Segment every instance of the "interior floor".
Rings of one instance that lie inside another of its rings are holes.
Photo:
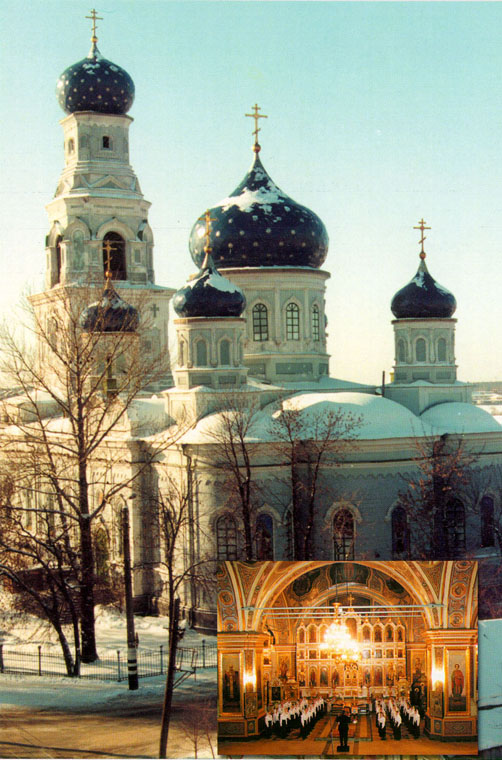
[[[335,716],[329,715],[321,717],[306,738],[301,738],[299,729],[292,730],[285,739],[273,735],[269,738],[261,737],[257,739],[244,741],[219,739],[218,748],[219,754],[233,757],[250,755],[275,756],[313,756],[328,757],[348,755],[368,756],[391,755],[425,755],[429,756],[460,755],[471,756],[477,754],[477,742],[468,741],[460,742],[456,741],[446,742],[431,739],[422,733],[418,739],[411,736],[406,727],[402,725],[401,740],[394,739],[391,729],[386,731],[386,739],[381,739],[375,724],[375,717],[371,715],[359,715],[356,723],[351,725],[349,732],[349,752],[343,753],[337,752],[339,738]]]

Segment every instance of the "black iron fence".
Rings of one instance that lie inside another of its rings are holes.
[[[61,652],[56,647],[47,645],[38,645],[36,649],[13,645],[0,644],[0,673],[4,673],[47,676],[67,676],[66,666]],[[95,663],[80,663],[79,678],[121,682],[127,679],[127,648],[100,657]],[[217,661],[216,644],[203,641],[200,645],[193,647],[177,647],[176,668],[179,671],[192,671],[196,674],[198,669],[216,667]],[[149,650],[141,649],[137,650],[138,676],[143,678],[166,674],[169,647],[161,645],[156,649]]]

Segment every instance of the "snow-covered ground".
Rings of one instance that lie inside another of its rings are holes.
[[[127,704],[129,707],[134,704],[142,705],[155,703],[162,704],[166,679],[164,675],[140,680],[138,691],[129,691],[127,681],[117,683],[53,677],[23,676],[0,674],[0,704],[3,708],[12,707],[68,711],[99,711]],[[197,670],[196,677],[192,676],[176,687],[174,701],[184,702],[192,699],[215,698],[216,692],[216,668]]]
[[[117,705],[123,700],[142,702],[162,701],[165,684],[165,675],[140,679],[140,688],[133,692],[129,691],[127,681],[114,683],[55,677],[23,676],[0,674],[0,701],[2,705],[64,710],[99,709],[112,701]],[[22,645],[23,650],[37,650],[39,644],[56,652],[60,651],[53,628],[35,617],[0,610],[0,629],[5,646]],[[126,616],[115,609],[98,607],[96,611],[96,634],[99,654],[104,657],[126,649]],[[168,652],[167,617],[135,616],[135,626],[139,639],[139,650],[156,650],[162,645]],[[188,699],[192,696],[214,698],[216,693],[216,668],[198,668],[195,677],[191,676],[176,688],[176,699]],[[187,629],[180,644],[184,647],[199,647],[203,640],[212,647],[216,642],[216,637],[199,634],[191,629]]]
[[[52,626],[34,616],[0,609],[0,635],[2,635],[3,643],[13,645],[22,644],[24,648],[36,650],[39,644],[59,647],[57,636]],[[127,640],[125,614],[114,608],[96,606],[96,635],[99,653],[114,652],[118,649],[125,649]],[[135,630],[139,636],[139,649],[155,649],[162,645],[166,647],[168,643],[168,618],[161,616],[135,616]],[[216,644],[216,636],[201,635],[190,629],[186,629],[181,645],[185,647],[200,646],[203,639],[209,644]],[[70,645],[72,641],[70,625],[66,631]]]
[[[165,675],[140,680],[140,687],[137,691],[129,692],[127,682],[113,683],[64,678],[54,678],[0,674],[0,703],[2,707],[73,711],[98,711],[131,704],[144,705],[161,703],[165,686]],[[479,621],[479,748],[484,749],[502,745],[502,620]],[[53,638],[47,628],[34,618],[19,617],[0,612],[0,630],[4,630],[4,641],[34,647]],[[125,615],[113,610],[98,608],[96,630],[100,654],[125,648],[126,640]],[[196,676],[191,676],[175,689],[175,702],[188,702],[194,699],[214,700],[216,696],[216,668],[197,670]],[[167,647],[167,619],[162,617],[136,617],[135,621],[140,641],[140,648],[155,649],[162,644]],[[187,647],[200,645],[203,639],[209,644],[214,645],[216,637],[203,636],[189,629],[185,633],[182,644]]]

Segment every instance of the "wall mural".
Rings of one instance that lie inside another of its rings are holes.
[[[222,694],[222,712],[241,712],[240,686],[240,655],[237,653],[222,653],[221,660]]]
[[[448,712],[463,713],[467,712],[467,665],[466,650],[448,650],[447,655],[447,676]]]

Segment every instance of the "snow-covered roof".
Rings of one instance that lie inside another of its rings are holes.
[[[502,427],[493,416],[480,407],[472,404],[459,402],[443,402],[428,409],[421,414],[421,419],[430,425],[435,427],[440,433],[473,433],[502,432]]]
[[[319,422],[329,414],[341,412],[352,417],[356,422],[347,437],[354,439],[365,440],[401,438],[434,435],[436,431],[418,418],[410,411],[401,405],[388,399],[369,394],[356,392],[342,392],[338,393],[299,393],[283,400],[283,408],[299,410],[302,422],[302,437],[314,437],[319,429]],[[246,437],[248,442],[269,442],[277,440],[277,431],[274,431],[274,423],[281,415],[281,405],[277,402],[272,402],[254,415]],[[218,443],[224,431],[224,413],[216,412],[205,417],[183,436],[182,443]]]
[[[360,420],[360,424],[354,428],[353,437],[364,440],[410,437],[433,435],[435,431],[428,425],[424,425],[412,412],[403,406],[389,399],[371,394],[355,392],[342,392],[336,394],[314,393],[303,393],[294,395],[283,402],[286,409],[297,409],[312,420],[313,427],[316,419],[321,415],[340,410]]]
[[[327,390],[332,390],[336,391],[343,390],[347,391],[353,389],[363,389],[367,390],[375,387],[374,384],[364,384],[353,381],[324,376],[317,381],[301,381],[285,382],[281,384],[286,388],[295,389],[299,391],[304,390],[312,391]]]

